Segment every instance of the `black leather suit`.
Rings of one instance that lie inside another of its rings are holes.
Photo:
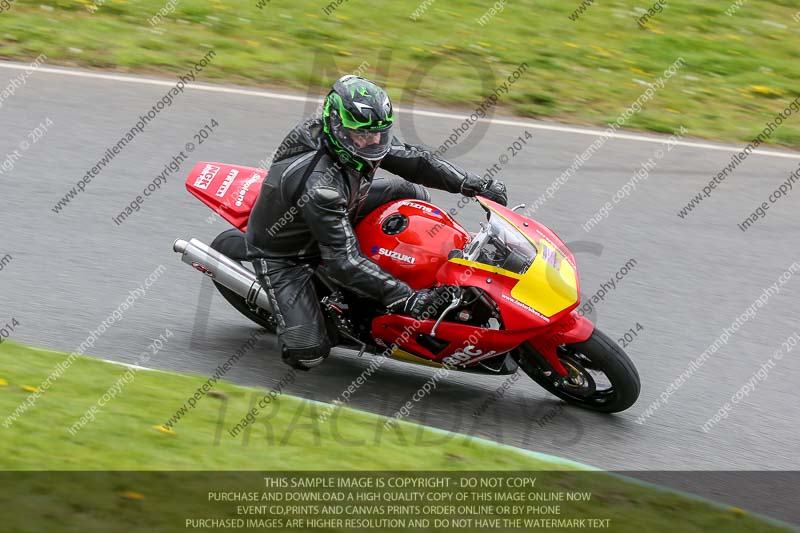
[[[329,277],[342,286],[364,297],[377,300],[388,307],[409,297],[414,292],[408,285],[385,272],[375,263],[361,254],[353,229],[354,224],[375,208],[389,201],[404,198],[430,200],[423,185],[456,193],[461,192],[466,172],[439,158],[423,147],[405,144],[394,138],[389,152],[381,162],[380,167],[403,178],[373,178],[374,172],[364,175],[343,166],[329,152],[324,141],[321,119],[308,119],[293,129],[280,145],[250,216],[246,235],[248,254],[263,285],[267,289],[278,327],[278,334],[285,359],[320,360],[328,355],[331,347],[320,305],[312,280],[316,267],[323,261]]]

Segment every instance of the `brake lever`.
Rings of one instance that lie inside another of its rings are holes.
[[[435,337],[436,330],[448,312],[458,307],[462,300],[463,292],[459,288],[459,293],[457,297],[454,298],[448,306],[441,314],[438,318],[431,331],[430,335]]]

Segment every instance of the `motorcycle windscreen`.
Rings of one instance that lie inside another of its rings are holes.
[[[511,296],[547,317],[551,317],[563,311],[578,302],[577,276],[574,268],[562,252],[543,239],[535,242],[499,212],[489,207],[492,213],[489,222],[489,237],[476,261],[499,269],[509,276],[519,280],[511,291]]]
[[[213,162],[200,162],[194,166],[186,181],[186,187],[188,191],[238,229],[245,232],[251,211],[260,192],[267,171],[250,167]]]

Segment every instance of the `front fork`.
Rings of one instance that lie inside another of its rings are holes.
[[[558,347],[567,344],[577,343],[586,341],[592,334],[594,330],[594,324],[590,321],[573,310],[569,315],[553,324],[544,331],[526,340],[537,354],[536,363],[546,372],[553,372],[565,378],[569,373],[562,363],[557,354]]]

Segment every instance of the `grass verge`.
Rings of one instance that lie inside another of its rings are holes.
[[[696,2],[692,0],[670,0],[662,12],[652,13],[639,23],[649,5],[625,0],[594,4],[575,17],[580,0],[509,1],[492,4],[470,0],[402,2],[287,0],[182,0],[177,2],[158,0],[17,0],[0,16],[1,58],[30,59],[44,52],[51,63],[117,70],[180,74],[212,48],[218,55],[200,79],[322,92],[342,73],[354,71],[366,61],[365,75],[386,83],[393,97],[406,104],[419,100],[474,109],[523,62],[530,66],[499,101],[507,113],[579,123],[602,124],[614,121],[680,56],[687,64],[624,126],[634,129],[671,133],[683,124],[692,136],[749,142],[798,94],[796,34],[800,29],[800,12],[789,0],[744,4],[731,12],[732,2]],[[768,142],[800,148],[800,120],[795,116],[785,121]],[[166,15],[151,25],[161,9]]]
[[[220,381],[214,389],[215,397],[205,397],[180,422],[173,433],[158,429],[208,378],[174,373],[139,371],[88,425],[72,436],[68,430],[128,369],[90,358],[79,358],[39,397],[37,403],[8,427],[0,426],[0,494],[0,507],[7,506],[2,527],[14,531],[131,531],[133,526],[168,531],[166,524],[183,524],[183,517],[208,515],[208,487],[236,487],[240,490],[262,477],[242,471],[317,470],[401,470],[412,471],[449,470],[536,471],[550,484],[563,490],[573,488],[593,492],[593,500],[571,504],[570,513],[612,519],[613,531],[672,531],[678,522],[682,531],[783,531],[741,511],[714,507],[705,503],[627,483],[602,473],[586,473],[579,481],[565,466],[461,436],[442,440],[442,434],[408,422],[376,438],[385,418],[342,407],[324,423],[313,423],[320,418],[314,404],[286,395],[274,400],[279,406],[270,417],[273,441],[267,442],[266,426],[258,425],[246,447],[242,439],[223,436],[215,446],[215,432],[223,402],[229,414],[226,427],[250,408],[250,396],[265,393]],[[14,410],[68,355],[6,342],[0,348],[0,412],[4,418]],[[81,473],[81,486],[67,482],[69,473],[38,475],[30,470],[92,470],[97,474]],[[202,472],[175,474],[140,472],[149,470]],[[141,471],[122,475],[121,470]]]

